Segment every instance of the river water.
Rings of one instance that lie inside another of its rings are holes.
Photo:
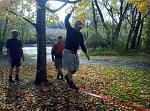
[[[23,47],[23,51],[25,54],[32,55],[37,55],[37,47]],[[50,55],[52,47],[46,47],[46,51],[48,55],[49,53]]]
[[[30,58],[26,58],[25,61],[36,61],[37,57],[37,47],[23,47],[23,50],[24,54],[30,55],[31,57]],[[46,55],[47,61],[51,61],[51,53],[52,47],[46,47],[46,51],[47,57]]]

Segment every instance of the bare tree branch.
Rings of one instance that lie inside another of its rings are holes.
[[[98,4],[97,0],[94,0],[95,4],[100,16],[102,22],[106,30],[108,31],[108,28],[106,24],[101,10]]]
[[[3,39],[5,37],[7,28],[8,22],[8,13],[5,19],[4,29],[3,30],[2,35],[0,35],[0,39]]]
[[[128,15],[126,18],[129,24],[131,25],[132,24],[131,21],[130,22]]]
[[[66,2],[72,4],[78,3],[79,2],[83,0],[70,1],[71,0],[50,0],[53,1]]]
[[[49,12],[54,13],[58,11],[63,8],[63,7],[67,5],[67,3],[74,4],[79,2],[83,0],[70,1],[68,0],[50,0],[52,1],[65,2],[63,5],[56,9],[51,9],[47,7],[45,7]]]
[[[21,18],[23,19],[35,27],[36,27],[36,24],[24,17]],[[17,15],[15,16],[20,16],[18,14],[10,10],[6,9],[6,10],[12,14]]]
[[[47,7],[45,7],[49,12],[54,13],[58,11],[63,8],[63,7],[67,5],[67,1],[69,0],[66,0],[66,1],[63,5],[58,8],[54,10]]]
[[[113,15],[112,8],[109,9],[104,2],[104,6],[113,20],[115,23],[116,24],[118,24]]]

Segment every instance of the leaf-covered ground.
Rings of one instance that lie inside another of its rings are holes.
[[[44,111],[125,111],[125,110],[118,107],[113,104],[103,101],[99,99],[86,94],[80,90],[78,93],[73,90],[69,88],[65,82],[57,81],[56,78],[56,72],[53,64],[48,64],[47,69],[48,79],[50,80],[50,84],[45,86],[44,84],[37,86],[34,85],[34,82],[36,70],[35,64],[29,63],[24,63],[21,68],[21,83],[9,84],[8,81],[8,71],[7,66],[2,66],[0,76],[0,110],[13,110],[18,111],[23,110],[23,111],[27,110]],[[80,70],[74,75],[74,79],[77,85],[83,90],[96,94],[101,95],[105,95],[117,99],[126,103],[131,103],[140,107],[150,109],[150,86],[149,82],[150,74],[150,70],[135,69],[129,68],[112,67],[96,65],[81,65]],[[129,111],[127,108],[126,111]]]

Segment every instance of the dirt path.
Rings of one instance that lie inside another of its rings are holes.
[[[150,64],[146,63],[141,63],[129,62],[115,61],[101,60],[92,60],[88,61],[83,59],[80,59],[80,64],[89,64],[104,65],[113,66],[128,67],[139,68],[150,69]],[[33,58],[27,58],[26,57],[25,62],[36,62],[36,57],[31,57]],[[1,57],[0,61],[0,65],[3,64],[7,64],[7,60],[6,59],[2,59]],[[47,59],[47,62],[51,62],[51,58],[49,56]]]
[[[93,60],[87,61],[85,60],[81,60],[80,63],[83,64],[93,64],[102,65],[115,66],[128,67],[139,68],[150,69],[150,64],[146,63],[142,63],[128,62],[114,61],[98,60],[100,61]]]

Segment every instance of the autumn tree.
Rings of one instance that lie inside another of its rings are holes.
[[[144,21],[148,14],[150,10],[149,11],[150,1],[144,0],[140,0],[136,1],[132,0],[128,0],[128,4],[129,3],[132,5],[131,10],[132,10],[131,13],[131,18],[129,19],[131,19],[130,21],[127,17],[129,23],[131,26],[127,41],[126,47],[126,51],[128,48],[130,42],[131,45],[131,49],[135,49],[135,48],[139,49],[141,44],[141,39],[143,28]]]

